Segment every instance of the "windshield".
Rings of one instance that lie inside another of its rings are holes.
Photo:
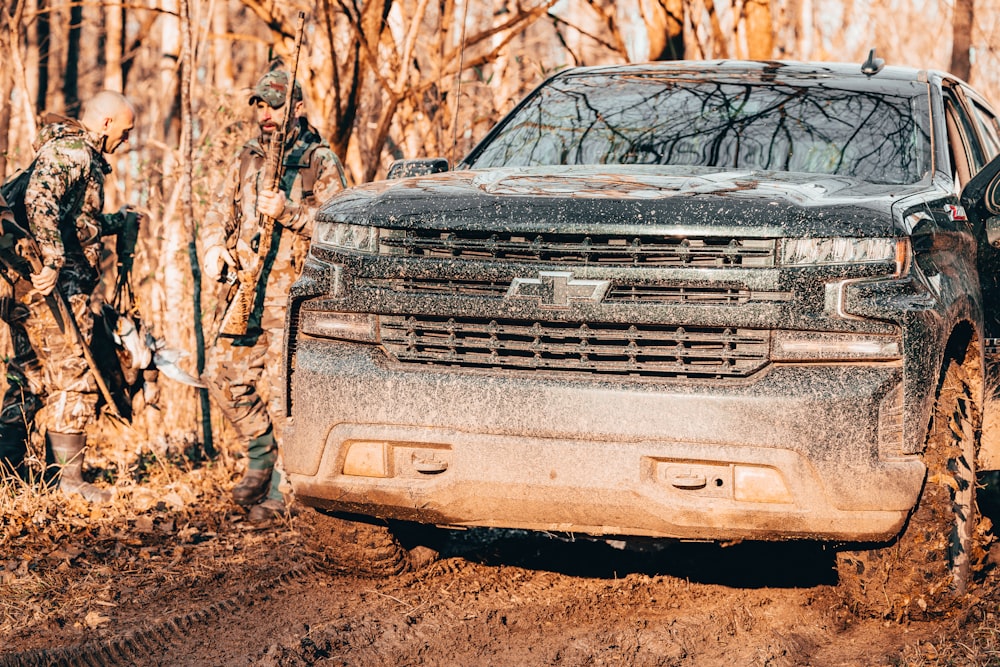
[[[588,75],[557,79],[539,89],[467,161],[472,168],[613,164],[670,165],[769,170],[850,176],[876,184],[907,184],[919,181],[930,168],[930,143],[926,128],[926,88],[900,89],[910,96],[888,94],[882,90],[840,89],[814,83],[711,82],[669,79],[654,75]]]

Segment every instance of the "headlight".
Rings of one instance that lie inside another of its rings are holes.
[[[313,240],[317,245],[343,250],[371,253],[378,253],[378,229],[372,226],[322,221],[318,221],[313,236]]]
[[[781,261],[784,266],[792,266],[882,263],[895,263],[897,275],[902,272],[909,258],[909,243],[907,239],[885,238],[857,238],[834,237],[830,238],[815,238],[785,239],[782,246]]]
[[[369,314],[348,313],[324,311],[302,310],[300,315],[299,330],[304,334],[317,337],[347,340],[369,343],[375,343],[379,340],[377,316]]]

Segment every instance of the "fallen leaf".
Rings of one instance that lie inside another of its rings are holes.
[[[47,557],[54,559],[71,560],[83,553],[83,549],[76,545],[59,546],[49,553]]]
[[[193,542],[195,537],[199,534],[198,529],[190,526],[186,526],[177,532],[177,536],[182,542],[187,543]]]
[[[159,500],[158,494],[151,489],[146,487],[137,487],[131,492],[132,503],[136,511],[142,512],[150,509],[156,505]]]
[[[91,629],[96,629],[103,624],[110,622],[110,618],[101,615],[96,611],[90,611],[84,619],[84,624]]]
[[[173,509],[182,509],[185,507],[185,503],[181,496],[177,492],[173,491],[162,496],[161,500]]]

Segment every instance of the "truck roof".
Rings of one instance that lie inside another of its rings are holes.
[[[830,62],[758,61],[728,59],[724,60],[697,60],[663,61],[622,65],[589,66],[569,68],[557,74],[557,78],[596,74],[607,75],[654,75],[659,74],[677,77],[702,78],[710,74],[710,79],[809,79],[842,79],[905,82],[926,82],[931,74],[931,70],[900,66],[886,66],[875,74],[868,75],[861,72],[861,63]]]

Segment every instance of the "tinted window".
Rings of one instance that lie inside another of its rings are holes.
[[[1000,153],[1000,128],[994,115],[985,109],[975,101],[972,105],[974,116],[979,126],[984,143],[984,148],[987,153],[987,159],[991,159]]]
[[[967,112],[950,91],[945,91],[945,98],[946,111],[951,114],[954,121],[958,126],[958,134],[949,131],[950,140],[952,144],[958,144],[952,146],[952,151],[962,151],[968,163],[969,177],[973,176],[985,163],[985,157],[977,139],[977,135],[974,123]],[[963,178],[959,180],[963,185],[967,178]],[[962,159],[957,154],[954,159]]]
[[[472,167],[614,164],[682,165],[848,175],[874,183],[910,183],[919,181],[930,166],[930,145],[926,129],[926,94],[892,95],[879,91],[840,89],[812,82],[786,84],[674,80],[658,76],[590,75],[557,79],[535,93],[471,158]]]

